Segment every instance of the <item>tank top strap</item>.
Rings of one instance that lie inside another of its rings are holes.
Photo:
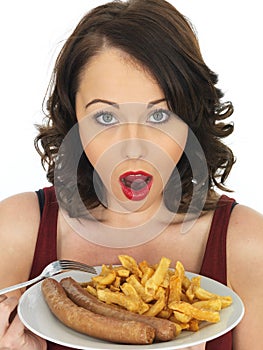
[[[58,204],[56,199],[55,190],[53,186],[49,187],[46,187],[42,190],[37,191],[38,199],[39,199],[40,213],[41,217],[36,245],[34,255],[30,276],[32,278],[40,274],[44,267],[49,263],[57,259],[57,226],[58,208]]]
[[[204,256],[201,269],[200,274],[211,278],[220,282],[226,285],[227,283],[227,269],[226,246],[227,232],[230,216],[233,208],[237,204],[235,200],[225,195],[222,195],[219,200],[216,210],[215,210],[211,226]],[[206,343],[206,350],[232,350],[232,330],[224,335]]]
[[[217,207],[214,213],[204,256],[200,273],[201,274],[216,280],[226,285],[227,283],[227,269],[226,246],[227,230],[232,210],[236,203],[234,199],[229,197],[223,194],[219,199]]]

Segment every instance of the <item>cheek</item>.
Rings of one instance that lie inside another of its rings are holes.
[[[185,149],[186,143],[188,138],[189,130],[188,126],[181,120],[177,118],[173,118],[167,125],[163,131],[159,136],[158,141],[159,144],[162,148],[173,161],[176,165],[180,159]]]
[[[97,167],[100,161],[100,159],[104,158],[105,153],[110,154],[109,150],[112,148],[113,140],[112,136],[106,131],[94,131],[94,128],[86,128],[82,125],[79,129],[80,136],[82,145],[86,155],[89,160],[95,169]]]
[[[155,157],[155,163],[160,164],[159,168],[163,168],[164,173],[166,169],[169,172],[171,168],[174,169],[174,168],[178,163],[184,151],[187,138],[187,133],[183,133],[185,134],[179,138],[172,137],[162,134],[159,135],[158,140],[158,145],[159,151],[155,153],[157,154],[152,156]]]
[[[183,149],[184,150],[181,146],[174,142],[167,142],[164,152],[166,153],[169,158],[171,158],[175,166],[177,164],[181,157],[183,153]]]
[[[102,138],[98,137],[90,142],[85,148],[85,153],[87,157],[98,174],[104,183],[105,184],[109,184],[111,180],[110,180],[112,173],[117,166],[122,160],[120,159],[118,146],[116,144],[112,143],[110,138]]]
[[[90,162],[93,166],[95,169],[96,167],[96,166],[103,153],[103,147],[99,144],[96,142],[90,142],[88,146],[85,146],[85,153]]]

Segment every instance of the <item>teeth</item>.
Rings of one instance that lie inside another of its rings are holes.
[[[149,176],[146,180],[147,185],[150,181],[151,179]]]

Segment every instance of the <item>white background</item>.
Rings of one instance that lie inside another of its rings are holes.
[[[42,121],[42,103],[56,56],[64,41],[84,14],[90,9],[105,2],[97,0],[92,1],[84,0],[43,0],[39,1],[29,0],[9,0],[0,3],[0,90],[1,107],[0,146],[1,166],[0,199],[19,192],[36,190],[48,184],[38,156],[33,145],[33,140],[36,134],[34,124]],[[235,134],[226,141],[233,149],[237,158],[237,162],[227,183],[235,191],[232,195],[240,202],[252,207],[263,213],[261,160],[263,116],[262,109],[263,92],[262,87],[262,66],[263,62],[262,45],[262,36],[263,28],[261,2],[256,0],[249,1],[171,0],[170,2],[189,18],[196,29],[204,59],[210,68],[219,74],[219,86],[225,93],[225,100],[231,100],[236,108],[232,119],[235,124]]]

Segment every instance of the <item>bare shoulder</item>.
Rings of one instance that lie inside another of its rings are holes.
[[[24,193],[18,194],[7,198],[0,202],[0,226],[2,234],[8,229],[10,233],[10,230],[15,227],[17,232],[18,227],[23,230],[25,229],[30,231],[34,227],[39,224],[40,215],[39,214],[39,206],[37,196],[35,192],[26,192]]]
[[[248,207],[241,205],[237,205],[234,209],[232,213],[229,225],[228,234],[228,269],[231,274],[232,270],[232,279],[241,273],[239,268],[243,267],[244,270],[251,271],[250,269],[255,269],[255,265],[263,271],[263,215],[260,213]]]
[[[228,248],[230,251],[232,256],[238,258],[242,252],[243,257],[248,257],[252,255],[255,259],[255,253],[260,249],[262,249],[263,241],[263,215],[249,207],[242,205],[237,205],[234,209],[231,216],[229,225],[228,234]],[[260,257],[262,256],[262,250],[261,250]]]
[[[234,333],[234,349],[261,349],[261,316],[263,312],[262,295],[263,273],[263,215],[248,207],[241,205],[237,205],[234,209],[231,216],[228,232],[227,255],[228,267],[227,265],[229,283],[242,299],[245,305],[245,316],[241,323],[236,329]]]
[[[0,281],[0,288],[5,284],[15,283],[19,279],[23,279],[27,278],[29,273],[33,256],[36,241],[40,218],[38,199],[34,192],[28,192],[15,195],[5,199],[0,202],[0,243],[2,248],[1,252]]]
[[[235,230],[238,229],[246,228],[250,227],[251,230],[253,228],[255,230],[262,228],[263,214],[251,208],[244,205],[239,204],[238,203],[233,210],[231,217],[230,224]],[[252,227],[251,226],[252,223]]]

